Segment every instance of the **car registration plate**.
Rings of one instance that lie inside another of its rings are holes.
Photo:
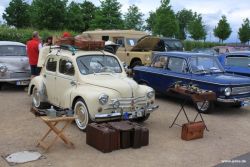
[[[138,111],[137,113],[137,117],[142,117],[142,112]]]
[[[242,102],[241,103],[242,108],[243,107],[246,106],[250,106],[250,101],[244,101]]]
[[[29,81],[18,81],[17,80],[16,85],[29,85]]]

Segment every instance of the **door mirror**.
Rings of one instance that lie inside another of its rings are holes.
[[[73,66],[71,62],[68,62],[64,65],[66,66],[66,70],[69,71]]]
[[[248,64],[248,67],[250,67],[250,64]]]

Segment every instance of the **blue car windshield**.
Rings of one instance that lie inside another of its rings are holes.
[[[238,56],[228,56],[226,60],[226,65],[231,66],[246,67],[248,68],[250,64],[250,57]]]
[[[193,73],[216,73],[223,72],[223,70],[220,65],[217,58],[216,57],[208,56],[193,56],[195,57],[191,57],[190,61],[190,65]]]
[[[82,56],[78,58],[77,57],[77,62],[80,72],[84,75],[86,75],[96,73],[121,73],[122,71],[122,69],[117,59],[114,57],[106,55],[90,55],[88,56]]]

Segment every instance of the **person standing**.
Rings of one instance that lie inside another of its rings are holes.
[[[38,76],[40,72],[40,70],[37,66],[38,61],[39,53],[40,48],[42,48],[42,45],[40,41],[39,33],[36,31],[34,31],[32,35],[32,39],[26,42],[28,43],[26,43],[27,49],[27,53],[29,58],[29,62],[31,70],[31,79],[36,76]]]

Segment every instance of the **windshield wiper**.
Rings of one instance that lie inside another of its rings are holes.
[[[80,62],[89,72],[89,68],[85,65],[86,64],[82,62],[82,61],[81,59]]]
[[[203,69],[200,69],[195,71],[197,73],[201,73],[201,72],[205,74],[208,73],[208,70]]]

